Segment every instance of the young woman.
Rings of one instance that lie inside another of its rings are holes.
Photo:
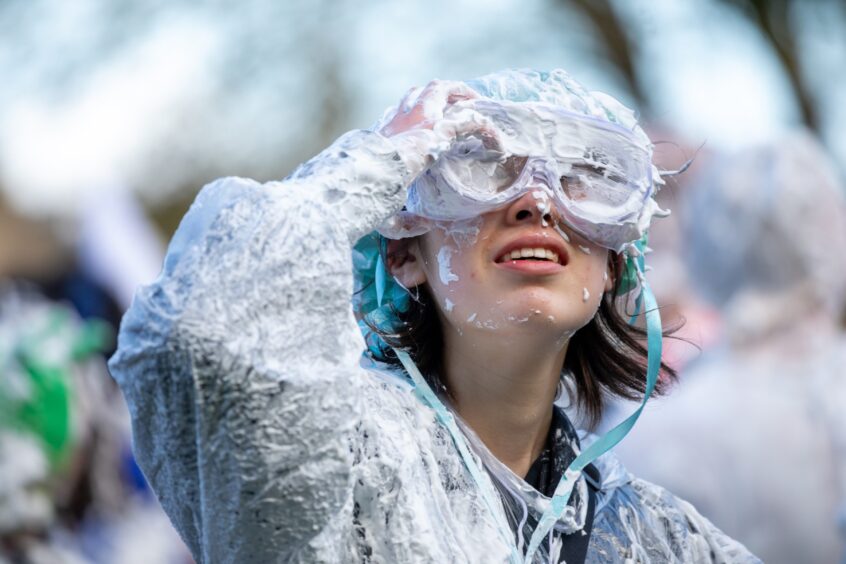
[[[605,437],[579,436],[555,400],[565,388],[590,421],[601,411],[604,394],[652,394],[660,362],[660,325],[650,292],[642,284],[644,233],[657,208],[651,195],[660,179],[651,163],[651,145],[629,111],[609,97],[586,91],[563,72],[506,71],[465,83],[437,82],[411,92],[371,130],[349,132],[282,182],[263,184],[229,177],[204,188],[174,237],[159,281],[140,290],[122,326],[118,351],[110,366],[130,403],[139,462],[198,562],[745,562],[757,559],[668,492],[633,478],[606,452],[633,424],[637,413]],[[636,331],[626,328],[614,298],[638,287],[649,330],[648,355]]]

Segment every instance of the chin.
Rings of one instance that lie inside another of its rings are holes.
[[[528,317],[529,321],[537,325],[552,327],[563,330],[576,330],[587,324],[596,315],[596,309],[592,304],[582,300],[580,295],[578,300],[563,299],[560,293],[543,296],[534,293],[529,296],[525,296],[512,302],[512,306],[508,308],[511,316]]]
[[[583,325],[581,318],[573,319],[572,312],[563,312],[556,308],[543,307],[539,305],[529,304],[525,307],[513,307],[502,313],[500,317],[505,325],[519,329],[527,329],[533,331],[543,330],[555,333],[569,329],[574,325],[579,327]]]

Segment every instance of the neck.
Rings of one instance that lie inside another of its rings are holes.
[[[524,476],[544,447],[551,423],[553,404],[567,347],[567,340],[544,342],[529,330],[520,335],[485,332],[460,334],[447,328],[444,337],[444,377],[456,410],[496,457],[519,476]]]

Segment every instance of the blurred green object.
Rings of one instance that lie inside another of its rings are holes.
[[[106,349],[113,337],[111,327],[103,321],[77,321],[68,310],[55,305],[47,314],[34,321],[36,326],[24,330],[18,342],[13,344],[0,360],[4,373],[0,382],[0,427],[32,434],[40,439],[53,469],[61,464],[70,449],[73,432],[71,418],[73,387],[73,369],[75,365]]]

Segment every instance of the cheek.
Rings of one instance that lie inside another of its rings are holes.
[[[567,298],[558,305],[568,310],[573,320],[582,319],[586,322],[594,315],[599,306],[606,289],[607,273],[607,251],[600,248],[591,248],[589,252],[577,249],[570,265],[572,278],[566,283],[567,291]]]
[[[473,293],[469,287],[477,280],[478,274],[467,249],[450,240],[439,239],[428,240],[423,251],[426,279],[432,295],[446,314],[453,311],[456,303],[464,303],[469,295]]]
[[[428,255],[427,278],[430,292],[447,324],[454,327],[460,335],[469,330],[499,330],[508,324],[508,318],[515,319],[526,316],[512,311],[518,309],[512,299],[506,300],[502,290],[485,272],[484,266],[480,263],[483,259],[476,249],[460,247],[451,242],[445,242],[439,247],[435,247]]]
[[[452,243],[445,242],[436,246],[427,254],[424,260],[427,280],[434,289],[441,293],[454,291],[456,286],[460,286],[463,280],[469,276],[466,270],[467,259],[461,249]]]
[[[470,283],[478,281],[479,273],[478,256],[479,252],[478,245],[480,240],[482,221],[478,219],[440,225],[434,230],[423,237],[421,250],[426,268],[426,277],[433,291],[440,295],[447,295],[459,293]]]
[[[439,301],[443,304],[448,297],[454,303],[458,301],[465,303],[472,301],[474,296],[484,289],[480,279],[478,267],[473,261],[473,257],[461,252],[461,250],[446,244],[433,259],[429,266],[427,279],[430,283],[430,288],[435,295],[440,297]]]
[[[582,264],[580,270],[584,284],[593,293],[600,293],[604,292],[604,287],[608,277],[608,251],[601,248],[593,247],[588,254],[583,251],[577,251],[584,254],[580,257]]]

